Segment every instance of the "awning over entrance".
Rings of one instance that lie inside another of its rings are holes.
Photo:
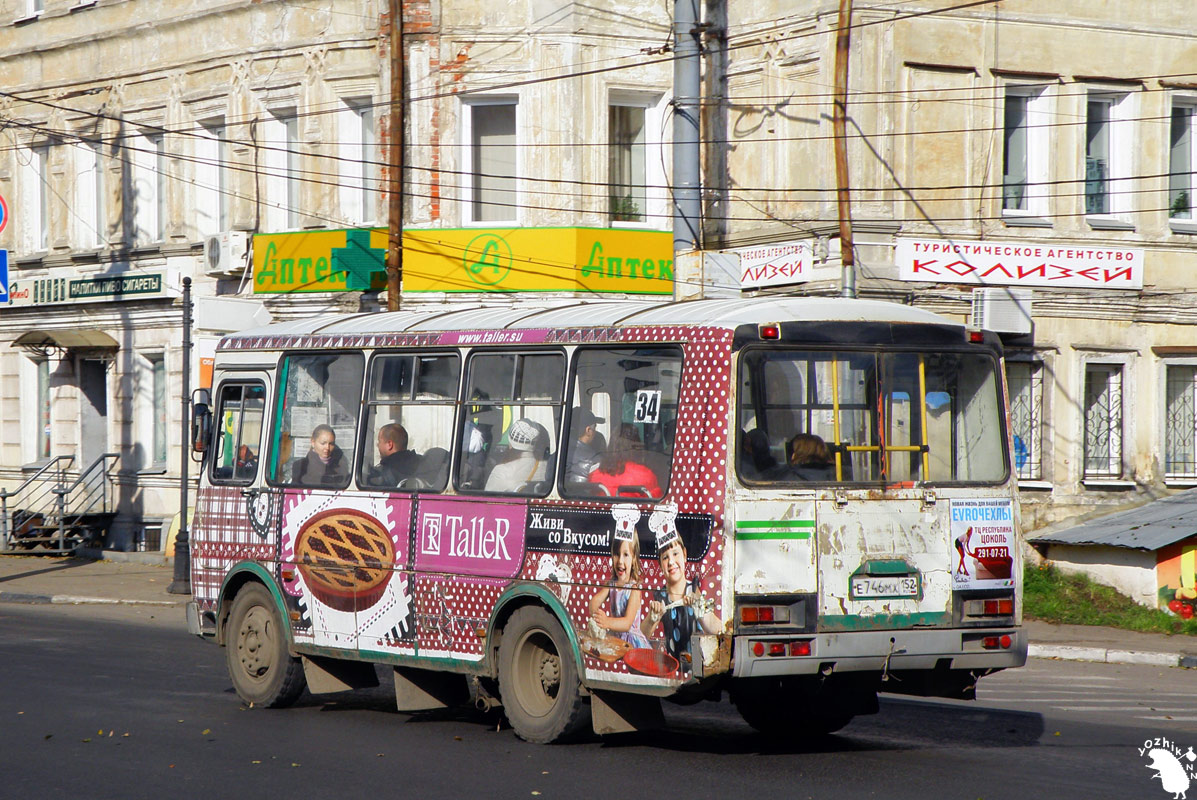
[[[92,349],[119,350],[119,343],[107,333],[99,330],[72,328],[67,329],[33,330],[25,332],[14,341],[13,346],[30,349],[57,348],[64,350],[75,349]]]

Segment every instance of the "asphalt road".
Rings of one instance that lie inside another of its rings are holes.
[[[618,796],[832,798],[1169,798],[1139,752],[1146,738],[1164,737],[1180,745],[1197,747],[1197,671],[1046,661],[984,680],[976,704],[885,697],[880,715],[859,718],[837,735],[806,747],[771,741],[750,730],[727,703],[666,708],[668,730],[551,747],[524,744],[495,718],[467,710],[421,715],[398,714],[389,685],[367,692],[318,698],[306,695],[291,710],[246,709],[232,692],[220,647],[187,635],[179,611],[125,607],[0,605],[0,798],[194,798],[217,797],[609,798]]]

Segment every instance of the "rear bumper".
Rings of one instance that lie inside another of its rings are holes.
[[[983,670],[1024,666],[1027,656],[1026,630],[1018,627],[844,632],[804,634],[736,636],[733,653],[733,675],[742,678],[809,674],[836,672],[892,671],[945,669],[956,670]],[[790,641],[810,641],[810,656],[755,656],[750,642]],[[984,638],[1010,636],[1010,647],[997,649],[984,649]]]

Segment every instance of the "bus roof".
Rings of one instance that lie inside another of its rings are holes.
[[[734,328],[740,325],[792,321],[886,322],[961,325],[929,311],[889,302],[831,297],[775,296],[745,299],[707,299],[677,302],[633,300],[566,301],[546,306],[457,306],[444,309],[351,314],[328,314],[227,334],[225,340],[259,337],[373,335],[396,333],[427,333],[449,331],[562,328],[603,328],[648,325],[679,325]]]

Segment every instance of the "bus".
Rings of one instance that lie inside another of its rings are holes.
[[[600,735],[662,725],[662,703],[730,699],[749,724],[773,736],[817,736],[840,729],[856,715],[878,712],[878,692],[972,699],[979,677],[1025,663],[1027,646],[1021,622],[1021,539],[1001,347],[996,335],[902,304],[841,298],[772,297],[744,300],[567,302],[537,309],[488,307],[323,316],[227,335],[218,344],[212,387],[196,398],[192,443],[203,459],[192,530],[189,630],[225,646],[232,685],[248,705],[285,707],[307,689],[316,694],[374,686],[391,670],[398,709],[412,712],[468,702],[501,709],[519,738],[552,743],[590,727]]]

